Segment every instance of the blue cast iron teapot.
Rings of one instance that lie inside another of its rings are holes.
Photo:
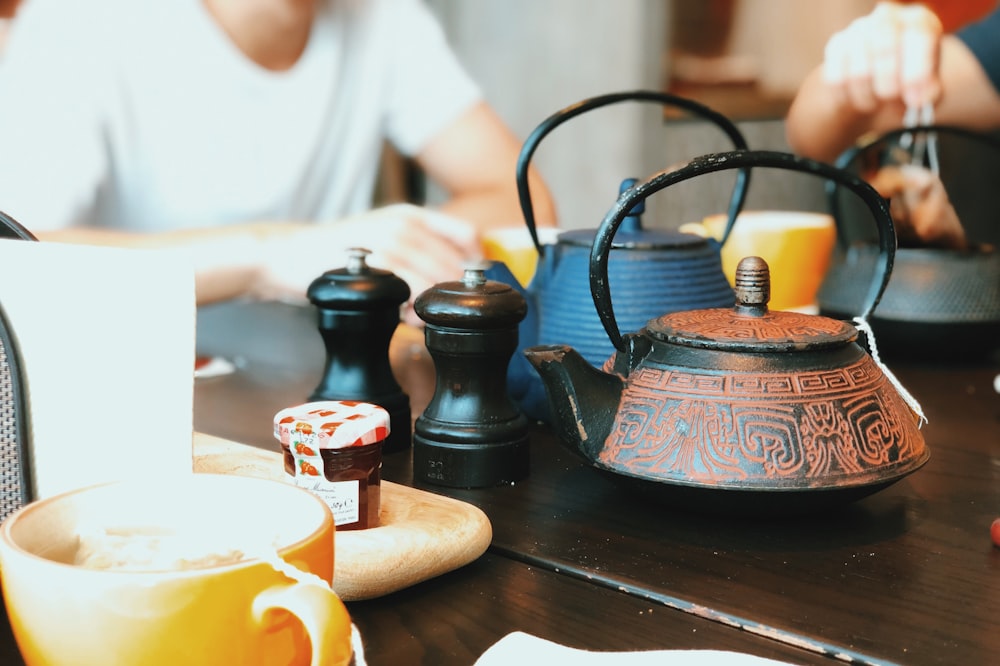
[[[499,261],[486,271],[487,278],[511,285],[523,294],[528,304],[528,314],[519,326],[519,346],[508,369],[508,393],[528,417],[548,422],[549,407],[542,382],[522,354],[525,347],[558,342],[573,345],[591,365],[600,366],[615,350],[608,340],[590,294],[588,275],[591,249],[596,229],[577,229],[561,232],[555,244],[543,245],[539,240],[528,181],[529,163],[541,140],[560,124],[587,111],[623,101],[652,102],[680,108],[719,126],[738,150],[748,146],[738,128],[723,115],[699,103],[667,93],[640,90],[615,93],[590,98],[556,112],[538,125],[525,141],[519,155],[516,178],[520,204],[528,230],[539,254],[536,270],[529,286],[520,285],[510,270]],[[721,268],[720,249],[745,201],[750,169],[740,169],[729,205],[728,222],[721,241],[676,231],[645,229],[641,225],[642,204],[636,205],[619,228],[609,253],[608,269],[611,285],[618,285],[616,309],[622,330],[631,331],[641,328],[651,318],[667,312],[732,305],[734,293]],[[627,189],[635,180],[626,178],[620,191]]]

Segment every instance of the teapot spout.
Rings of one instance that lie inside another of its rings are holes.
[[[624,387],[624,378],[597,370],[572,348],[565,345],[540,345],[524,349],[524,355],[541,377],[549,402],[552,426],[563,443],[589,461],[594,461],[603,447],[613,425]]]

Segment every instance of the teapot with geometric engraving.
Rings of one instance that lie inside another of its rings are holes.
[[[782,152],[747,150],[701,156],[681,168],[661,172],[623,192],[598,229],[591,252],[590,289],[604,328],[616,350],[599,371],[567,345],[538,345],[524,351],[543,381],[550,403],[554,430],[562,442],[596,469],[700,509],[734,511],[800,511],[863,497],[883,488],[921,467],[930,455],[919,428],[922,418],[919,405],[880,361],[867,322],[889,280],[896,246],[894,227],[884,199],[866,183],[845,170]],[[855,326],[848,322],[805,313],[772,311],[767,308],[770,279],[767,264],[757,256],[743,259],[737,272],[734,306],[668,313],[649,321],[640,331],[622,336],[615,320],[607,277],[607,256],[616,228],[635,205],[657,191],[702,174],[745,167],[781,169],[808,173],[837,182],[858,196],[870,209],[879,231],[879,267]],[[859,329],[866,331],[867,349],[859,343]]]

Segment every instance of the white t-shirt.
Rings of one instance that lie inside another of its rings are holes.
[[[458,64],[440,28],[420,0],[323,0],[305,52],[292,69],[277,73],[260,68],[242,54],[210,16],[200,0],[28,0],[17,17],[0,69],[0,207],[33,231],[84,225],[151,231],[265,220],[329,220],[370,207],[383,139],[388,139],[404,154],[413,154],[480,98],[480,91]]]

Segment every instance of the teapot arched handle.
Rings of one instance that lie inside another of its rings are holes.
[[[23,225],[11,216],[0,210],[0,238],[7,238],[38,241],[37,237]]]
[[[859,196],[872,212],[878,229],[880,250],[875,280],[871,286],[861,318],[867,319],[879,302],[890,278],[896,250],[896,237],[894,225],[886,202],[873,187],[855,175],[835,166],[783,152],[746,150],[702,155],[679,169],[659,172],[622,193],[615,205],[605,217],[595,236],[590,259],[590,280],[592,297],[605,330],[615,348],[624,354],[626,347],[614,316],[608,278],[608,258],[614,234],[623,220],[636,204],[651,195],[669,186],[700,175],[736,168],[767,167],[810,173],[836,182],[846,187]]]
[[[993,148],[1000,153],[1000,137],[979,131],[957,126],[938,124],[928,124],[897,128],[859,142],[848,148],[838,156],[833,165],[841,169],[849,170],[852,164],[863,154],[880,146],[886,146],[892,141],[897,140],[908,134],[918,135],[935,133],[962,137]],[[845,251],[848,245],[845,225],[843,220],[840,202],[838,195],[839,191],[838,182],[827,181],[825,188],[828,210],[835,224],[837,245]]]
[[[531,238],[540,256],[543,250],[538,236],[528,178],[530,161],[542,139],[563,122],[593,109],[625,101],[641,101],[658,103],[664,106],[674,106],[713,122],[729,137],[737,149],[744,149],[748,147],[743,135],[731,120],[710,108],[692,100],[663,92],[643,90],[635,90],[602,95],[586,99],[557,111],[539,124],[526,139],[519,154],[516,169],[516,180],[520,206]],[[739,175],[730,202],[727,225],[720,242],[724,243],[746,198],[750,169],[743,169]]]

